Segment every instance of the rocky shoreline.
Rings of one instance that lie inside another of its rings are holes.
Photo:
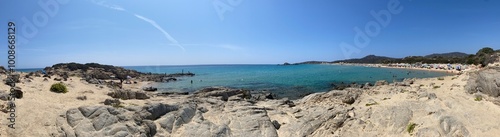
[[[16,100],[18,120],[16,129],[0,128],[0,136],[54,136],[58,137],[87,136],[226,136],[373,136],[494,136],[500,133],[500,123],[494,121],[500,112],[500,67],[488,67],[483,69],[459,75],[438,78],[408,79],[399,83],[389,84],[383,81],[361,88],[348,88],[319,93],[314,93],[297,100],[278,99],[272,94],[251,92],[246,90],[217,87],[202,89],[193,94],[145,92],[142,88],[150,82],[138,80],[136,84],[124,84],[121,88],[92,83],[79,75],[68,74],[66,81],[62,80],[58,81],[41,76],[21,74],[18,86],[23,88],[24,97]],[[51,83],[63,82],[68,86],[69,92],[64,94],[53,93],[47,90]],[[64,73],[49,69],[52,78],[64,78]],[[0,99],[7,92],[8,86],[1,85]],[[148,75],[128,71],[127,75],[139,77]],[[7,117],[7,113],[0,112],[0,117]],[[0,121],[4,126],[8,121],[4,119]],[[119,83],[117,79],[104,80]],[[7,103],[2,100],[0,104]]]

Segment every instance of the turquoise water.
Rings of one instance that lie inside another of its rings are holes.
[[[386,80],[390,82],[397,80],[399,81],[405,78],[421,78],[445,76],[450,74],[440,72],[420,71],[401,69],[377,68],[354,66],[328,65],[295,65],[289,66],[267,65],[190,65],[188,66],[147,66],[125,67],[131,69],[143,72],[162,73],[170,73],[191,72],[197,74],[193,77],[182,77],[178,82],[160,83],[156,86],[162,91],[185,92],[191,92],[205,87],[220,86],[235,88],[239,88],[262,91],[263,90],[275,93],[280,97],[287,97],[294,99],[307,93],[322,92],[331,90],[331,83],[338,83],[342,82],[349,83],[353,82],[360,83],[364,83],[369,82],[373,83],[378,80]]]

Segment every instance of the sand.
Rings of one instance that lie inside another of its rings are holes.
[[[104,85],[103,88],[82,81],[77,77],[70,77],[71,80],[62,82],[68,85],[68,93],[54,93],[49,90],[51,85],[59,82],[52,79],[48,81],[43,81],[43,78],[35,76],[31,82],[18,83],[17,86],[22,88],[25,96],[21,99],[17,99],[14,101],[16,105],[16,114],[17,116],[15,124],[15,130],[8,128],[9,121],[5,118],[9,117],[6,113],[0,112],[1,121],[0,136],[21,136],[19,137],[35,136],[39,137],[46,136],[56,131],[56,120],[57,116],[71,108],[76,108],[82,106],[87,106],[104,105],[102,102],[106,99],[111,98],[106,93],[113,91]],[[139,82],[141,83],[130,85],[124,85],[124,88],[135,89],[139,89],[149,83],[146,82]],[[138,100],[126,101],[126,104],[134,104],[141,105],[147,102],[146,101]],[[0,84],[0,90],[7,91],[11,88],[4,84]],[[87,100],[77,100],[78,96],[86,96]],[[3,101],[0,101],[2,103],[7,103]]]

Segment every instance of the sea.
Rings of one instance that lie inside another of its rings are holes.
[[[354,83],[363,84],[369,82],[373,84],[379,80],[385,80],[389,82],[397,81],[401,81],[406,78],[426,78],[452,75],[448,73],[431,71],[372,67],[322,64],[288,65],[269,65],[265,64],[263,65],[190,65],[168,66],[125,66],[124,68],[136,70],[141,72],[162,73],[186,73],[190,72],[196,75],[192,77],[179,77],[178,81],[165,83],[157,83],[153,86],[157,87],[161,92],[194,92],[202,88],[218,86],[274,93],[280,98],[286,97],[292,99],[296,99],[308,94],[319,92],[324,92],[332,90],[332,83],[338,84],[341,83]],[[36,71],[41,69],[21,69],[17,71],[28,72]]]

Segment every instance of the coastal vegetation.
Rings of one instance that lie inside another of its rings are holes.
[[[56,83],[52,85],[50,89],[50,91],[58,93],[67,93],[68,91],[66,86],[62,83]]]
[[[416,123],[409,123],[407,126],[406,131],[411,134],[414,130],[417,125]]]
[[[484,67],[491,63],[495,62],[500,56],[500,50],[495,50],[489,47],[484,47],[474,54],[469,54],[458,52],[454,52],[438,54],[432,54],[424,56],[409,56],[402,58],[394,58],[382,56],[370,55],[362,58],[356,59],[339,60],[331,62],[326,63],[358,63],[379,64],[404,63],[414,64],[418,63],[425,64],[449,64],[447,63],[456,64],[454,63],[461,64],[469,64],[480,65]],[[307,61],[309,62],[297,63],[298,64],[315,64],[324,63],[326,62],[314,61]]]

